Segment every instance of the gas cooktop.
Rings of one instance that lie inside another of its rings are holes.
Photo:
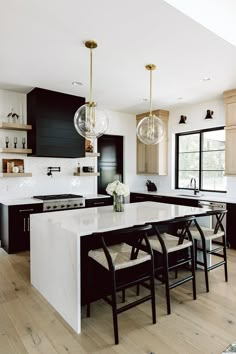
[[[43,200],[52,200],[67,199],[82,198],[82,196],[81,195],[67,194],[58,194],[54,195],[50,195],[36,196],[32,197],[35,198]]]

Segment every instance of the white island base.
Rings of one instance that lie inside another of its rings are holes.
[[[143,202],[141,203],[125,204],[125,211],[119,213],[113,211],[112,206],[108,206],[96,208],[82,209],[36,214],[32,214],[30,218],[30,240],[31,244],[30,248],[31,266],[31,283],[59,313],[64,319],[77,333],[81,333],[81,275],[80,252],[80,237],[89,235],[95,232],[101,232],[110,231],[143,224],[149,222],[155,222],[169,220],[180,216],[204,214],[207,210],[206,209],[152,202]]]

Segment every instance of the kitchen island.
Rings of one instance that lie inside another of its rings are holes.
[[[141,203],[125,204],[125,208],[124,212],[114,212],[112,206],[107,206],[98,208],[80,209],[49,213],[35,214],[31,215],[30,238],[31,245],[30,249],[31,263],[31,283],[59,313],[70,325],[77,333],[81,333],[81,288],[86,285],[81,283],[81,242],[80,238],[98,232],[103,232],[121,229],[150,222],[155,222],[168,220],[183,216],[196,215],[206,215],[207,209],[176,205],[151,202],[143,202]]]

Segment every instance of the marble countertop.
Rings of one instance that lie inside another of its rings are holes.
[[[18,199],[0,199],[0,203],[8,206],[13,205],[19,205],[34,204],[38,204],[43,203],[43,201],[38,199],[32,198],[22,198]],[[89,194],[84,196],[86,200],[87,199],[96,199],[105,198],[109,198],[110,196],[106,194]]]
[[[93,194],[89,195],[84,195],[85,199],[96,199],[105,198],[109,198],[112,196],[105,194],[107,195],[99,194]]]
[[[53,212],[54,213],[47,212],[39,214],[31,214],[31,220],[40,224],[45,222],[53,225],[57,224],[61,228],[74,233],[80,236],[91,234],[95,232],[105,232],[144,224],[148,222],[154,222],[163,221],[187,215],[197,215],[205,213],[205,211],[209,209],[160,203],[152,202],[144,202],[140,203],[125,204],[125,208],[124,212],[114,212],[112,206],[107,206],[94,208],[57,211]]]
[[[222,193],[222,195],[214,195],[202,192],[196,196],[193,195],[193,192],[187,192],[189,191],[183,192],[179,191],[161,192],[149,192],[146,190],[133,190],[132,193],[137,193],[150,195],[157,196],[165,196],[179,198],[198,199],[196,200],[215,202],[231,203],[236,204],[236,197],[232,196],[233,197],[228,196],[226,193]]]
[[[44,202],[41,200],[36,199],[32,198],[23,198],[21,199],[4,199],[0,200],[0,203],[5,205],[8,206],[20,205],[35,204],[39,204]]]
[[[27,197],[29,198],[11,199],[0,199],[0,203],[5,205],[8,206],[20,205],[35,204],[43,203],[43,201],[38,199]],[[93,194],[89,195],[84,195],[85,199],[94,199],[107,198],[111,197],[108,195],[96,194]]]

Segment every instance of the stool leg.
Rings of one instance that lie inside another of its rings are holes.
[[[227,262],[226,246],[227,247],[226,237],[224,234],[223,239],[223,245],[224,243],[223,254],[225,263],[224,266],[225,277],[225,281],[228,282],[228,277]]]
[[[198,250],[197,249],[198,245],[197,242],[199,241],[195,240],[194,240],[195,254],[195,269],[197,269],[197,254]]]
[[[151,268],[151,276],[150,280],[151,296],[152,312],[153,325],[154,324],[156,323],[156,312],[155,295],[155,277],[154,266],[152,263]]]
[[[117,311],[116,291],[116,286],[115,273],[114,271],[112,274],[112,306],[113,322],[114,334],[115,340],[115,344],[119,344],[118,326]]]
[[[190,246],[191,252],[191,266],[192,278],[193,276],[192,281],[193,295],[193,299],[196,300],[196,285],[195,268],[195,254],[194,250],[195,244],[192,244],[191,248]]]
[[[168,314],[171,314],[170,299],[169,279],[168,264],[168,256],[167,254],[163,254],[163,260],[164,264],[163,267],[163,271],[165,282],[166,295],[167,311]]]
[[[206,292],[209,292],[209,286],[208,271],[207,258],[207,254],[206,243],[204,238],[202,238],[202,242],[203,256],[204,266],[205,278],[206,288]]]
[[[140,294],[140,284],[137,284],[136,293],[137,296],[141,295]]]
[[[87,317],[90,317],[91,312],[90,299],[90,280],[89,282],[90,277],[90,273],[89,258],[87,264],[88,269],[87,284],[87,301],[86,299],[87,305]]]
[[[122,301],[124,304],[125,300],[125,289],[122,289]]]

